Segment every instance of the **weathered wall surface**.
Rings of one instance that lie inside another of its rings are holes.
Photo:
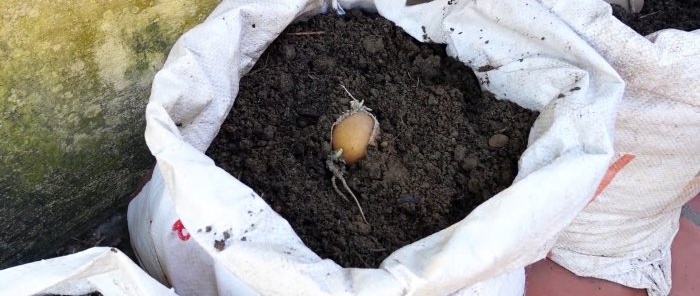
[[[113,0],[94,2],[63,0],[2,0],[0,7],[0,269],[48,254],[54,246],[69,239],[128,202],[127,197],[137,181],[154,162],[143,140],[145,123],[144,114],[153,75],[162,65],[169,49],[181,34],[203,20],[219,0],[192,1],[178,0],[165,1]]]

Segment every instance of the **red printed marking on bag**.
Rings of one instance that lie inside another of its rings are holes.
[[[187,230],[182,223],[180,219],[179,219],[174,222],[172,229],[174,231],[176,231],[177,235],[180,240],[185,241],[189,240],[191,236]]]
[[[636,156],[632,154],[623,154],[610,166],[601,182],[598,187],[591,201],[591,202],[595,200],[609,185],[617,174],[620,171],[632,161]]]

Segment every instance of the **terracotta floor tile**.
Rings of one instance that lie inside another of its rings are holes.
[[[645,296],[648,294],[643,290],[632,289],[614,283],[599,279],[579,277],[552,261],[547,259],[537,262],[526,269],[527,278],[526,281],[526,296],[594,296]]]
[[[700,295],[700,284],[698,280],[700,277],[700,227],[687,219],[681,219],[680,228],[672,247],[672,256],[673,260],[672,267],[672,280],[673,282],[671,296],[691,296]]]
[[[572,296],[586,295],[597,296],[646,296],[647,294],[644,290],[632,289],[600,279],[578,277],[550,260],[543,260],[527,267],[526,296],[557,296],[561,295]],[[700,252],[700,227],[686,218],[681,218],[680,229],[673,243],[672,252],[673,263],[672,268],[673,283],[671,296],[691,296],[700,295]]]

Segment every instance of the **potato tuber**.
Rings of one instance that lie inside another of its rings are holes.
[[[345,196],[338,188],[336,184],[336,179],[341,180],[344,188],[353,198],[359,209],[363,219],[367,223],[363,210],[355,196],[348,186],[343,176],[344,168],[344,164],[352,164],[366,156],[367,150],[367,145],[375,145],[375,139],[379,132],[379,125],[377,120],[370,112],[371,110],[363,105],[363,101],[359,101],[353,97],[351,93],[342,85],[341,86],[352,98],[350,110],[344,113],[336,120],[331,129],[331,144],[333,151],[329,154],[326,162],[329,169],[333,174],[331,181],[336,192],[342,197],[347,200]]]
[[[353,164],[366,155],[367,147],[369,144],[371,135],[374,129],[375,120],[367,112],[357,112],[347,116],[334,126],[332,133],[332,146],[333,150],[343,149],[342,157],[346,164]]]

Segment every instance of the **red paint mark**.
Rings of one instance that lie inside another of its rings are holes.
[[[595,200],[609,185],[617,174],[620,171],[632,161],[635,157],[635,155],[629,154],[623,154],[610,166],[601,182],[598,187],[591,201]]]
[[[191,236],[182,223],[180,219],[179,219],[174,222],[174,223],[171,230],[176,231],[176,232],[180,240],[185,241],[189,240]]]

